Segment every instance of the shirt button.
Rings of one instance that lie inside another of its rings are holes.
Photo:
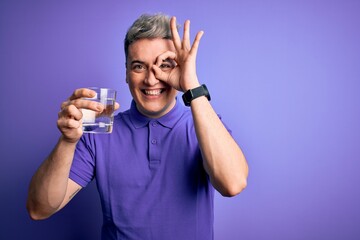
[[[156,127],[157,125],[156,121],[155,123],[154,121],[152,124],[153,127]]]
[[[157,142],[157,140],[156,139],[152,139],[151,142],[152,144],[156,144]]]

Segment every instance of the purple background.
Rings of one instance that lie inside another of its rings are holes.
[[[0,176],[1,190],[0,210],[1,216],[0,239],[99,239],[102,219],[99,201],[94,183],[79,193],[67,207],[47,221],[33,222],[28,218],[25,208],[28,183],[35,170],[49,153],[59,137],[56,122],[60,104],[78,87],[91,86],[103,86],[117,89],[122,110],[128,109],[131,98],[125,82],[123,39],[125,32],[134,19],[144,12],[162,12],[177,16],[180,23],[188,18],[192,20],[192,37],[199,30],[205,31],[198,54],[198,75],[202,82],[207,83],[213,98],[212,104],[233,130],[233,135],[243,148],[250,166],[250,175],[247,189],[234,199],[216,196],[215,239],[239,239],[250,240],[273,239],[360,239],[360,233],[360,93],[360,0],[262,1],[228,0],[218,1],[148,1],[22,1],[0,0],[0,40],[1,172]]]

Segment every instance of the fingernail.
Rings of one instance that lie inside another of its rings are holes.
[[[94,91],[89,91],[88,94],[89,97],[95,97],[97,93]]]
[[[97,104],[96,108],[97,108],[98,111],[102,111],[103,109],[103,108],[102,104]]]

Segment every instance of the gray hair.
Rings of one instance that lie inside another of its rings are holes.
[[[170,26],[170,17],[163,14],[159,13],[152,15],[148,14],[144,14],[139,17],[132,25],[128,30],[124,40],[125,58],[127,62],[128,53],[128,49],[131,44],[137,40],[147,38],[152,39],[154,38],[171,39],[172,37]]]

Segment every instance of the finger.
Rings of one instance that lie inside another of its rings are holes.
[[[117,102],[115,102],[114,107],[114,111],[120,108],[120,104]]]
[[[196,56],[198,49],[199,44],[202,37],[204,33],[205,32],[201,31],[199,32],[198,32],[196,36],[190,51],[190,54]]]
[[[81,99],[75,99],[77,100],[63,102],[61,105],[61,110],[58,114],[58,117],[66,116],[67,117],[72,117],[79,118],[78,113],[82,113],[80,109],[89,109],[94,111],[101,112],[105,109],[104,108],[103,104],[93,101]]]
[[[176,22],[176,18],[177,17],[173,16],[170,21],[170,26],[172,35],[172,39],[175,47],[178,52],[181,48],[181,40],[177,29]]]
[[[68,112],[70,117],[71,116],[74,118],[72,119],[79,120],[83,117],[82,111],[81,113],[81,110],[80,110],[73,105],[70,105],[68,108]]]
[[[68,119],[69,118],[77,120],[80,120],[82,117],[82,112],[77,108],[73,105],[71,105],[64,107],[58,114],[58,118],[64,118]]]
[[[70,103],[70,101],[66,101],[62,103],[60,107],[61,110],[68,106]]]
[[[66,127],[69,128],[76,129],[80,127],[81,127],[81,122],[77,120],[72,119],[68,119],[65,123],[66,123]]]
[[[191,49],[190,48],[190,20],[186,20],[184,24],[183,41],[183,48],[187,50]]]
[[[79,88],[81,89],[76,89],[73,93],[69,98],[69,100],[72,100],[85,97],[86,98],[91,98],[96,96],[96,92],[90,89],[86,88]]]
[[[81,125],[80,121],[73,119],[59,119],[57,123],[57,124],[60,130],[61,129],[76,129],[80,127],[81,127]]]
[[[60,107],[62,109],[72,104],[72,100],[85,97],[86,98],[92,98],[96,96],[96,92],[90,89],[84,88],[80,88],[82,89],[76,89],[73,93],[68,99],[68,100],[63,102]]]
[[[83,99],[79,98],[81,99],[78,99],[72,100],[70,105],[74,105],[77,109],[83,109],[83,108],[95,111],[101,112],[105,109],[104,108],[103,104],[99,103],[99,102]]]
[[[175,53],[171,51],[167,51],[159,55],[156,59],[156,63],[155,63],[158,67],[161,66],[162,63],[170,59],[171,60],[175,60],[176,62],[176,53]],[[174,64],[176,63],[171,63]]]

